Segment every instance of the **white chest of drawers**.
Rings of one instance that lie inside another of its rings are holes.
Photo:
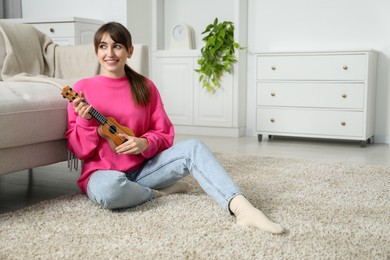
[[[374,134],[376,82],[376,74],[377,54],[373,51],[310,52],[260,53],[256,53],[256,130],[258,134],[258,140],[262,141],[263,134],[268,134],[269,139],[272,135],[353,140],[360,140],[363,147],[370,141]]]
[[[30,24],[53,39],[53,42],[61,45],[65,45],[88,44],[93,43],[94,34],[97,30],[103,23],[102,21],[91,19],[76,17],[70,17],[68,18],[61,18],[53,19],[55,18],[41,19],[8,19],[5,21],[12,22]]]

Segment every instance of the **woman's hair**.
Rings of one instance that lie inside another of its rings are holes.
[[[110,22],[103,25],[99,28],[95,34],[94,41],[95,53],[97,53],[100,44],[103,36],[107,32],[111,38],[114,42],[122,44],[128,51],[132,46],[132,38],[130,32],[122,24],[115,22]],[[135,104],[141,104],[146,106],[150,99],[150,92],[148,87],[146,78],[132,69],[126,64],[125,67],[125,73],[132,89],[131,93]]]

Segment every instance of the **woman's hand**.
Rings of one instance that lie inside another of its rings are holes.
[[[80,92],[79,96],[74,100],[73,101],[73,106],[76,113],[80,116],[88,120],[92,118],[91,114],[89,113],[92,107],[83,101],[84,101],[84,96],[83,92]]]
[[[116,152],[119,154],[135,154],[133,155],[139,154],[146,150],[148,146],[148,142],[146,138],[140,138],[123,134],[117,134],[120,136],[128,140],[124,143],[116,147]]]

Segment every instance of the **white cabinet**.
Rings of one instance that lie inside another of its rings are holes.
[[[220,22],[227,20],[232,21],[235,26],[235,41],[246,47],[246,40],[247,0],[226,0],[208,1],[190,0],[186,1],[176,0],[152,0],[153,13],[152,30],[152,68],[151,79],[154,80],[161,94],[167,113],[174,125],[176,133],[183,134],[191,134],[225,136],[240,136],[245,133],[246,107],[246,50],[240,50],[236,52],[238,62],[234,65],[232,74],[224,74],[222,81],[222,88],[215,93],[209,93],[199,84],[199,74],[194,71],[198,66],[197,61],[199,57],[201,47],[205,44],[200,40],[205,36],[201,34],[208,24],[212,23],[217,16]],[[178,23],[184,23],[193,27],[196,45],[194,49],[189,50],[177,49],[170,49],[169,39],[172,27]],[[225,8],[220,8],[221,4]]]
[[[159,57],[157,60],[157,68],[158,66],[156,82],[163,101],[165,109],[171,120],[174,125],[193,125],[194,123],[193,107],[194,99],[193,101],[194,90],[193,86],[194,80],[194,59],[191,57],[185,57],[181,56],[179,57]]]
[[[374,134],[377,53],[373,51],[369,51],[311,52],[261,53],[256,53],[256,129],[258,133],[258,140],[261,141],[264,133],[270,137],[274,135],[353,140],[359,140],[364,147]]]
[[[199,51],[194,50],[188,52],[182,53],[167,51],[158,53],[156,61],[156,83],[164,103],[165,109],[175,127],[176,133],[189,134],[200,134],[228,136],[238,136],[243,135],[244,130],[244,126],[237,121],[238,115],[235,111],[245,108],[244,104],[241,108],[236,107],[240,102],[234,96],[234,76],[227,74],[223,76],[222,83],[222,88],[215,93],[209,93],[199,84],[199,75],[195,72]]]
[[[75,17],[69,17],[71,18],[45,19],[7,19],[7,21],[12,22],[16,22],[21,23],[30,24],[53,39],[53,42],[61,45],[65,45],[88,44],[93,43],[94,34],[97,30],[103,23],[102,21],[90,19]]]

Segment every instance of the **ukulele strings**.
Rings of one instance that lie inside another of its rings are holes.
[[[92,111],[91,109],[91,114],[100,122],[101,122],[103,126],[109,129],[112,127],[115,127],[116,131],[114,134],[125,134],[122,129],[119,128],[112,122],[107,118],[94,109]],[[105,123],[102,123],[103,121]]]

